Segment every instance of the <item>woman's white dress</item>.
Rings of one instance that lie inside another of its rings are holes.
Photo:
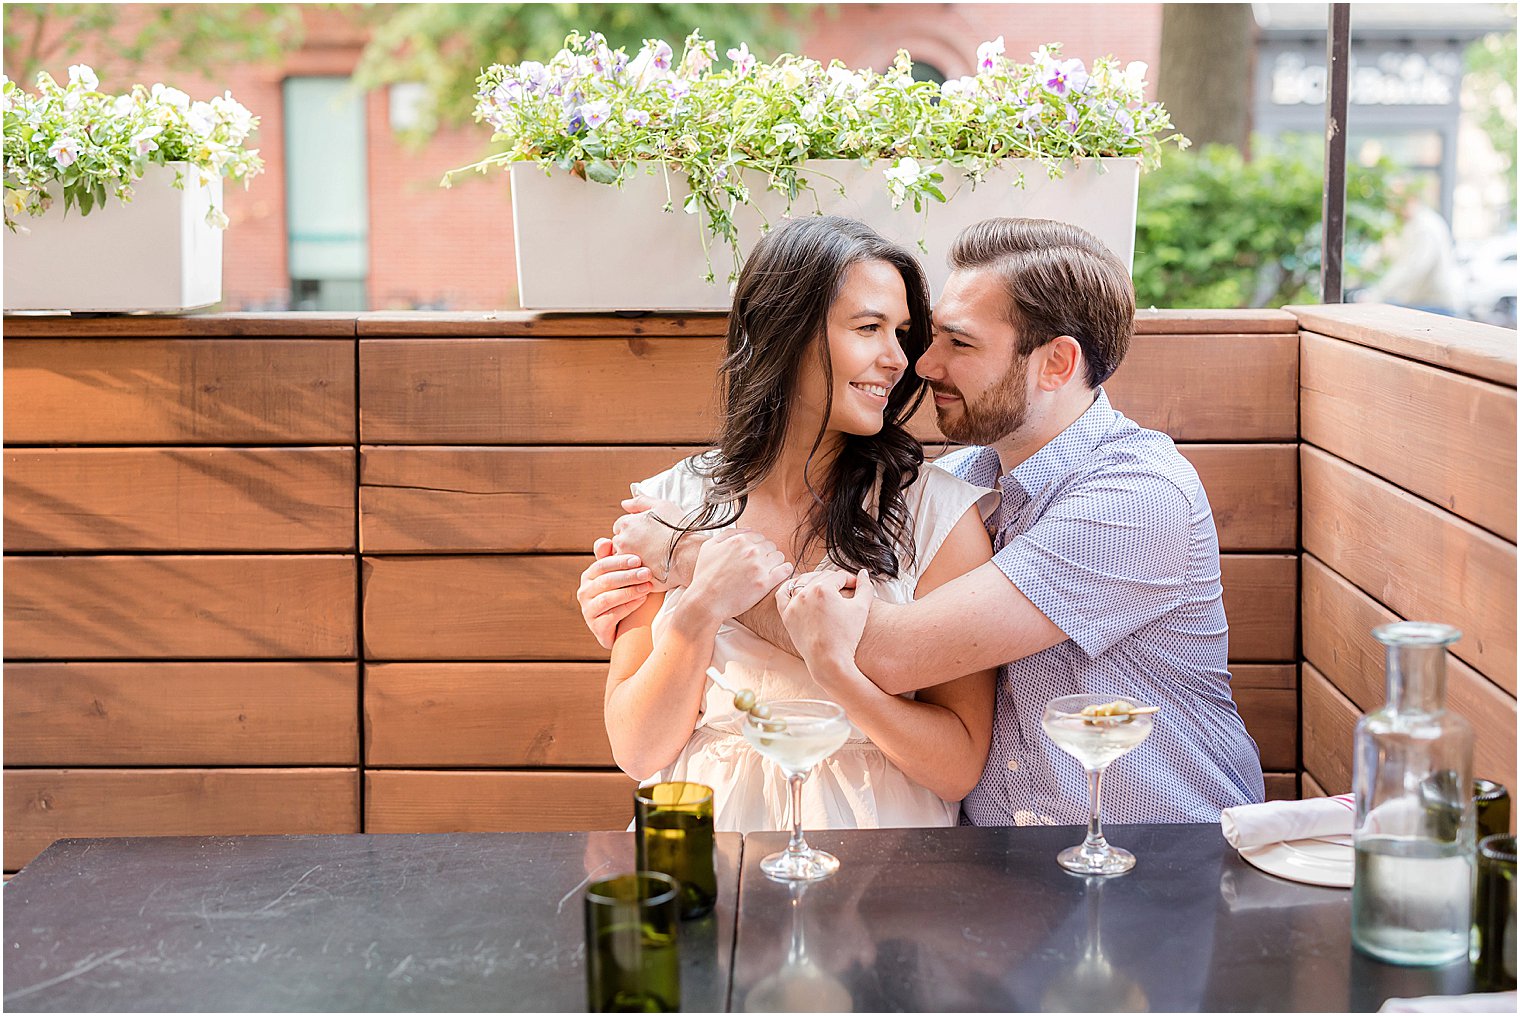
[[[722,832],[789,829],[789,788],[783,771],[752,748],[742,735],[742,715],[733,707],[732,696],[707,678],[703,711],[691,737],[676,760],[646,783],[674,780],[706,784],[715,790],[715,827]],[[851,737],[841,749],[811,772],[803,789],[803,825],[811,829],[937,826],[956,824],[960,802],[947,802],[910,779],[858,729],[852,727]],[[911,602],[919,577],[933,559],[952,528],[974,504],[984,517],[996,507],[997,493],[968,483],[927,464],[906,494],[916,555],[900,554],[899,576],[874,580],[875,596],[893,603]],[[829,697],[811,677],[804,661],[769,644],[735,621],[722,626],[715,640],[712,663],[733,688],[752,688],[761,700]],[[685,460],[653,478],[634,485],[634,492],[677,503],[685,512],[701,507],[704,481]],[[659,639],[684,588],[670,589],[652,625],[652,637]],[[820,568],[838,567],[827,559]]]

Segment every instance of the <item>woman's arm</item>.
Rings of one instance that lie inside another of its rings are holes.
[[[660,639],[653,638],[652,623],[665,599],[664,593],[654,594],[619,624],[613,646],[604,703],[604,718],[616,763],[636,780],[645,780],[675,760],[695,729],[705,688],[705,670],[711,663],[714,640],[721,624],[752,606],[791,570],[771,541],[758,533],[742,531],[716,537],[704,543],[691,584],[673,607]]]
[[[853,721],[906,775],[948,801],[961,801],[981,777],[991,740],[995,670],[976,672],[921,691],[916,701],[884,693],[855,665],[852,642],[845,652],[839,652],[838,628],[853,621],[816,614],[806,619],[793,609],[814,607],[806,586],[790,600],[783,614],[795,644],[820,647],[810,659],[807,648],[803,652],[815,679],[835,698]],[[991,545],[977,511],[973,507],[959,520],[920,579],[915,595],[922,595],[991,559]],[[872,599],[858,588],[854,600],[817,597],[818,604],[850,603],[862,627]],[[811,634],[819,626],[831,629],[827,648]]]

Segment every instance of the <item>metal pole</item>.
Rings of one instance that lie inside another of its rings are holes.
[[[1327,75],[1325,177],[1322,214],[1323,228],[1321,282],[1322,304],[1342,303],[1344,297],[1342,271],[1344,252],[1346,191],[1346,134],[1349,82],[1350,3],[1331,3],[1327,45]]]

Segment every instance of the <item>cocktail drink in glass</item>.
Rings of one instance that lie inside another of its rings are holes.
[[[1054,699],[1046,706],[1042,719],[1042,726],[1047,736],[1082,765],[1088,777],[1090,804],[1088,832],[1084,842],[1061,852],[1056,859],[1066,870],[1085,875],[1115,875],[1131,870],[1136,862],[1132,853],[1109,845],[1103,836],[1100,817],[1102,777],[1107,766],[1142,742],[1151,731],[1156,708],[1100,695],[1073,695]]]
[[[839,861],[834,855],[808,847],[802,832],[801,805],[802,787],[812,768],[839,749],[849,737],[850,725],[842,708],[831,702],[807,699],[782,699],[766,703],[765,715],[757,716],[752,712],[746,715],[744,736],[755,749],[782,769],[790,784],[791,837],[787,849],[762,858],[761,869],[770,878],[785,881],[810,881],[826,878],[838,871]]]

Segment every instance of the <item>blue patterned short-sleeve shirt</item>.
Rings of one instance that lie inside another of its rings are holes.
[[[1259,754],[1233,703],[1227,666],[1227,625],[1222,604],[1218,542],[1212,512],[1196,472],[1166,435],[1145,429],[1114,410],[1100,387],[1093,406],[1061,434],[1005,476],[993,448],[969,447],[945,455],[935,464],[974,484],[1001,488],[1002,504],[989,521],[995,564],[1068,638],[1059,644],[1001,667],[992,748],[981,780],[963,804],[964,816],[976,825],[1076,824],[1087,821],[1087,785],[1083,769],[1044,735],[1040,723],[1044,704],[1055,697],[1083,693],[1135,699],[1163,707],[1148,739],[1105,772],[1103,800],[1104,819],[1119,823],[1216,821],[1222,808],[1264,799]]]

